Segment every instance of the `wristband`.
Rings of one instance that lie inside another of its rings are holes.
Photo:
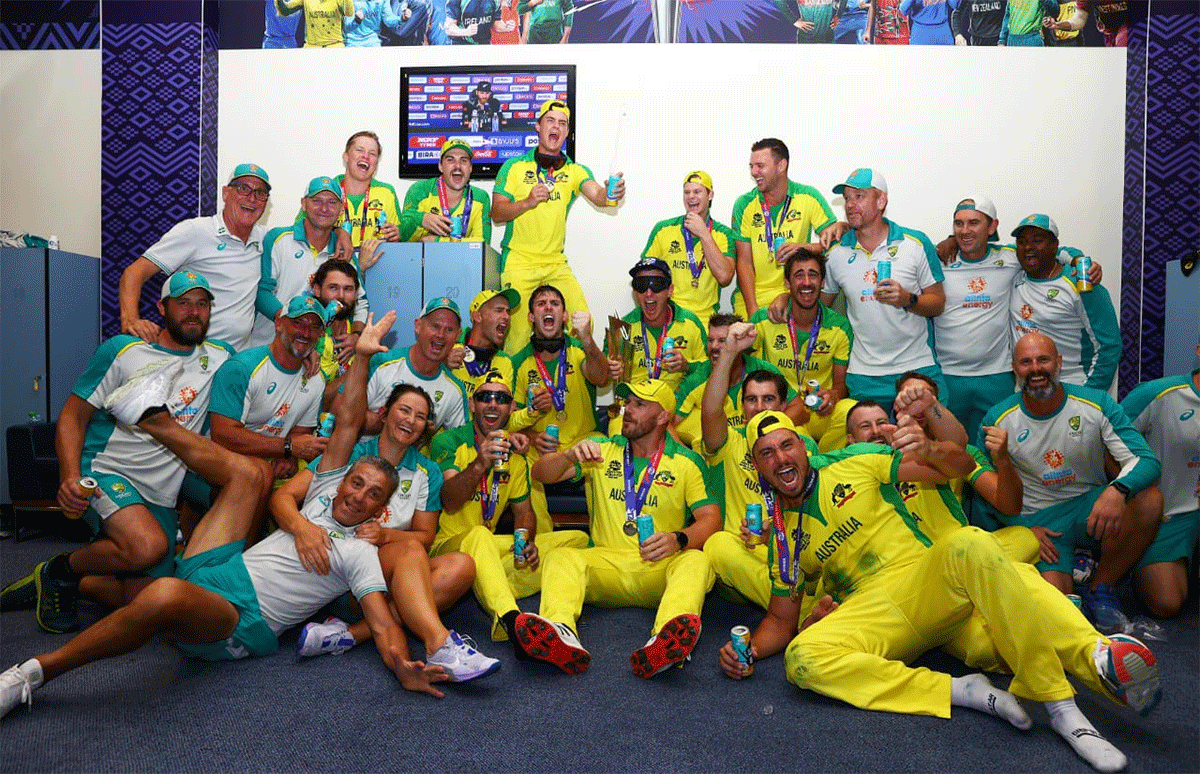
[[[284,459],[291,459],[293,455],[292,454],[292,443],[290,437],[284,439]]]
[[[915,307],[919,300],[920,294],[912,293],[910,302],[903,306],[902,309],[906,311],[912,310]]]
[[[1131,490],[1127,485],[1119,481],[1115,481],[1110,484],[1110,486],[1122,494],[1127,503],[1131,497]]]

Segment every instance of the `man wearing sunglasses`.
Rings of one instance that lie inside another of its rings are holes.
[[[443,472],[442,513],[431,551],[433,556],[452,551],[462,551],[474,560],[476,572],[473,590],[481,607],[492,617],[492,641],[510,640],[516,643],[513,629],[519,610],[516,600],[537,593],[541,587],[541,557],[559,546],[586,547],[589,537],[581,531],[539,532],[529,497],[530,492],[527,457],[513,449],[504,432],[514,405],[508,377],[499,371],[489,371],[469,401],[472,423],[436,435],[430,453]],[[514,529],[527,529],[523,568],[515,567],[513,536],[494,533],[506,506],[512,511]]]
[[[695,315],[681,308],[672,301],[673,289],[670,266],[657,258],[642,258],[629,272],[637,308],[621,319],[630,324],[633,356],[630,380],[635,381],[648,378],[662,380],[673,390],[678,388],[692,363],[703,361],[707,356],[707,336],[704,326]],[[610,358],[608,362],[611,379],[620,380],[625,363]]]
[[[588,168],[573,161],[561,150],[570,132],[570,108],[560,100],[552,98],[542,103],[537,113],[538,146],[505,162],[498,172],[494,186],[491,217],[496,224],[507,224],[501,247],[501,286],[518,290],[522,299],[528,299],[531,291],[542,284],[552,284],[563,294],[570,311],[588,311],[583,291],[569,265],[564,251],[567,215],[576,198],[581,195],[597,207],[616,206],[625,196],[625,184],[619,175],[611,201],[607,197],[605,185],[597,182]],[[506,349],[512,354],[522,347],[530,332],[524,305],[512,309],[512,335]]]
[[[208,279],[214,296],[209,336],[241,350],[247,345],[254,321],[256,295],[261,274],[261,258],[264,229],[258,223],[264,212],[271,188],[267,172],[256,164],[244,163],[234,168],[227,185],[222,188],[223,211],[219,214],[181,221],[123,271],[119,286],[121,330],[152,342],[159,333],[159,325],[141,317],[140,301],[144,284],[157,273],[170,274],[177,271],[200,273]]]

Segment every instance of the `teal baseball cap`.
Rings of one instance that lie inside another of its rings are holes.
[[[308,185],[305,198],[309,198],[320,192],[327,191],[334,194],[340,200],[343,198],[341,186],[332,178],[327,176],[320,176],[312,179]]]
[[[422,311],[421,318],[425,317],[440,309],[447,309],[454,313],[458,319],[461,326],[462,316],[458,306],[454,301],[447,297],[436,297],[429,300]]]
[[[272,187],[269,181],[269,176],[265,169],[253,163],[243,163],[235,167],[229,178],[230,184],[234,180],[241,177],[250,176],[260,179],[266,186],[268,193]]]
[[[836,194],[842,194],[845,188],[867,189],[874,188],[887,194],[887,182],[882,174],[870,168],[858,168],[852,172],[845,182],[834,186],[832,190]]]
[[[1049,215],[1035,213],[1027,216],[1019,222],[1017,226],[1011,231],[1011,236],[1016,237],[1021,229],[1027,227],[1034,227],[1049,232],[1057,239],[1059,235],[1059,231],[1056,223]]]
[[[200,288],[207,292],[211,300],[215,298],[208,281],[203,275],[189,271],[177,271],[169,276],[162,286],[160,299],[178,298],[193,289]]]
[[[324,305],[317,299],[311,295],[303,294],[292,297],[283,316],[294,319],[310,314],[317,315],[323,324],[328,324],[328,314]]]

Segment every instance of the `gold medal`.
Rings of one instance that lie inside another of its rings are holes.
[[[463,356],[463,363],[469,363],[474,362],[476,358],[475,352],[468,346],[466,346]]]
[[[556,419],[560,421],[565,421],[567,418],[567,413],[564,409],[556,412]]]
[[[691,281],[691,286],[694,288],[698,288],[700,283],[698,278],[693,278]]]
[[[636,522],[627,520],[624,525],[623,528],[624,533],[629,536],[633,536],[636,535],[638,531],[637,527]]]

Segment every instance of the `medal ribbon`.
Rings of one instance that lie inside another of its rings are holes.
[[[565,410],[566,384],[565,380],[567,365],[567,349],[565,345],[558,356],[557,377],[557,387],[552,380],[544,362],[536,354],[532,357],[541,379],[550,393],[555,410],[561,412]]]
[[[490,474],[491,478],[490,491],[487,483],[488,472],[481,477],[479,484],[481,509],[484,524],[489,527],[495,515],[496,507],[498,503],[498,492],[501,473],[491,468]],[[477,446],[482,446],[482,438],[476,433]]]
[[[780,501],[773,489],[760,474],[759,479],[761,491],[771,516],[774,527],[774,535],[779,561],[780,577],[784,584],[792,588],[796,586],[799,574],[797,569],[800,550],[801,530],[798,523],[796,543],[794,557],[790,549]],[[810,466],[801,496],[801,500],[806,500],[815,487],[817,478],[816,470]]]
[[[651,358],[649,347],[650,330],[643,318],[642,323],[643,330],[642,345],[649,378],[658,379],[661,371],[663,341],[667,338],[667,332],[673,321],[673,309],[668,301],[668,313],[667,318],[662,328],[662,332],[657,341],[656,354]]]
[[[823,314],[823,309],[818,305],[810,331],[803,364],[800,364],[799,349],[796,331],[795,321],[791,313],[792,307],[789,300],[787,323],[794,359],[794,366],[796,370],[798,391],[803,392],[805,377],[809,363],[817,341]]]
[[[475,358],[469,362],[464,360],[464,365],[471,376],[478,377],[490,370],[491,362],[490,358],[486,361],[475,353]],[[470,344],[464,344],[464,346],[470,347]]]
[[[685,225],[681,225],[681,229],[683,236],[688,259],[690,273],[695,281],[698,281],[704,266],[703,262],[697,262],[694,257],[695,236],[691,233]],[[710,234],[713,227],[713,221],[710,217],[707,224]]]
[[[774,224],[770,212],[770,208],[766,200],[766,196],[760,193],[760,205],[762,209],[764,221],[764,231],[768,250],[772,255],[774,252],[774,234],[775,230],[782,230],[790,204],[792,198],[790,194],[785,197],[781,206],[778,226]]]
[[[554,170],[551,168],[543,168],[538,165],[536,173],[538,182],[544,184],[548,187],[552,188],[556,181],[554,174]]]
[[[635,471],[631,446],[627,441],[624,448],[623,457],[625,498],[626,502],[626,519],[628,523],[635,523],[646,501],[650,487],[654,479],[665,448],[665,438],[664,443],[658,448],[650,459],[644,472],[642,480],[635,493],[634,488]]]
[[[463,197],[462,201],[463,205],[462,222],[463,233],[464,239],[468,231],[473,201],[473,194],[469,183],[463,193]],[[439,201],[443,215],[450,217],[452,213],[452,209],[448,203],[448,197],[443,178],[439,176],[436,181],[437,190]]]

